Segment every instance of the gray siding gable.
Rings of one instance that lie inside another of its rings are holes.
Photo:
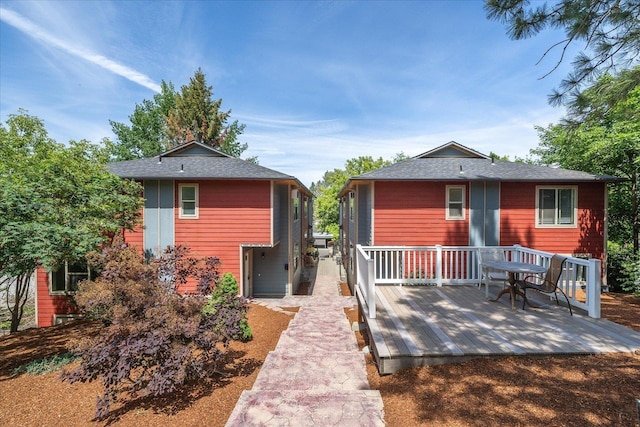
[[[430,150],[415,157],[416,158],[479,158],[488,159],[489,157],[481,153],[460,144],[454,141],[448,143],[434,149]]]

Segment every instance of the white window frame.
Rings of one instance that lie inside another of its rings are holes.
[[[73,314],[54,314],[53,317],[53,325],[57,325],[71,321],[81,319],[83,315]]]
[[[466,216],[466,185],[446,185],[446,197],[445,216],[446,220],[465,220]],[[461,190],[462,198],[461,202],[456,200],[451,202],[450,195],[452,189]],[[461,216],[451,215],[451,203],[461,204]]]
[[[179,203],[179,218],[184,219],[199,219],[199,184],[195,183],[181,183],[178,185]],[[195,188],[195,200],[186,200],[188,202],[195,202],[195,214],[185,214],[184,209],[183,202],[184,204],[183,195],[183,188]]]
[[[574,185],[538,185],[535,190],[535,217],[534,219],[536,228],[576,228],[578,225],[578,186]],[[541,223],[540,208],[540,190],[555,190],[556,192],[554,224],[545,224]],[[571,190],[573,198],[573,214],[572,216],[573,222],[569,224],[558,224],[558,190],[567,190],[565,189]]]
[[[64,273],[65,280],[64,278],[65,283],[64,290],[53,290],[53,284],[54,276],[56,275],[58,270],[49,272],[49,291],[50,295],[65,295],[74,294],[77,290],[71,289],[70,282],[71,282],[70,277],[72,275],[84,275],[84,273],[76,272],[69,272],[69,263],[65,262],[60,268],[64,268],[65,274]],[[87,265],[86,279],[91,280],[91,270]]]

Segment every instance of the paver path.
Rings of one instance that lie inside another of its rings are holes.
[[[282,307],[300,306],[299,311],[281,336],[275,350],[268,354],[251,391],[244,391],[228,421],[226,426],[383,426],[383,403],[378,390],[370,390],[366,372],[364,356],[358,349],[356,340],[343,309],[356,304],[354,297],[339,296],[339,273],[333,258],[320,257],[312,296],[292,297],[261,302]]]

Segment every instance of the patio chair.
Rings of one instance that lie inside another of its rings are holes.
[[[566,294],[558,285],[566,257],[557,254],[552,256],[550,265],[542,281],[538,280],[534,282],[526,279],[536,277],[532,276],[527,277],[523,280],[518,280],[516,283],[524,295],[523,310],[525,309],[525,305],[527,302],[526,289],[532,289],[547,294],[554,294],[556,302],[559,305],[557,294],[558,290],[564,296],[572,317],[572,307]]]
[[[480,286],[484,281],[485,287],[485,294],[488,299],[489,295],[489,282],[502,282],[504,288],[509,277],[505,271],[501,271],[489,268],[484,266],[483,262],[490,261],[504,261],[505,259],[503,250],[495,248],[483,248],[478,251],[479,261],[482,273]]]

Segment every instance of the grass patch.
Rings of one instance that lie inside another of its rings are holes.
[[[4,322],[0,322],[0,330],[9,330],[11,325],[11,321],[2,321]]]
[[[15,375],[26,372],[30,375],[44,375],[53,372],[70,363],[76,360],[78,358],[74,353],[69,352],[42,359],[34,360],[13,370],[11,374]]]

